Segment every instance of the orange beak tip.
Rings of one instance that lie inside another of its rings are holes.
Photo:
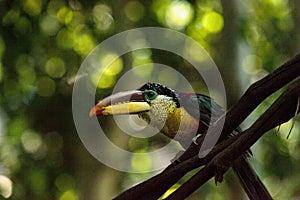
[[[94,107],[90,110],[89,115],[89,117],[92,117],[96,115]]]
[[[100,110],[98,106],[94,106],[90,111],[89,113],[89,117],[95,117],[93,116],[101,115],[102,111],[101,113],[101,108]]]

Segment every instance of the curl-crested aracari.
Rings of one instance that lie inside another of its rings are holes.
[[[101,100],[91,109],[90,116],[110,115],[119,114],[136,114],[154,127],[160,128],[160,132],[167,136],[180,142],[183,147],[187,147],[195,136],[204,133],[210,125],[216,121],[220,116],[224,114],[224,109],[209,97],[201,94],[187,93],[179,92],[157,83],[147,83],[137,90],[116,93]],[[254,197],[265,197],[270,198],[269,194],[266,190],[263,184],[259,179],[246,160],[246,153],[233,168],[235,172],[238,176],[248,196],[254,195]],[[239,128],[234,131],[236,132],[240,132]]]
[[[211,121],[215,120],[223,114],[224,112],[220,106],[210,99],[210,97],[201,94],[187,93],[181,93],[157,83],[147,83],[138,90],[121,92],[109,96],[99,101],[90,111],[90,116],[97,115],[101,115],[136,114],[154,127],[161,128],[160,132],[167,136],[180,142],[184,147],[193,140],[191,139],[198,134],[204,133]],[[212,115],[215,119],[211,120]]]

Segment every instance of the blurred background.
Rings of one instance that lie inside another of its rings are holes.
[[[0,169],[0,199],[7,197],[11,199],[57,199],[61,200],[96,199],[110,199],[131,186],[156,173],[136,174],[120,172],[105,166],[88,153],[77,135],[73,121],[71,105],[72,89],[77,71],[82,62],[96,45],[115,34],[138,27],[164,27],[179,31],[189,36],[201,44],[215,61],[224,79],[229,107],[235,103],[249,85],[258,80],[298,53],[300,49],[300,0],[255,0],[251,1],[233,0],[192,0],[188,1],[156,0],[93,0],[89,1],[77,0],[0,0]],[[292,125],[292,120],[269,132],[252,148],[254,156],[251,161],[260,176],[275,199],[300,199],[300,125],[297,121],[289,138],[285,139]],[[207,92],[198,78],[193,75],[191,66],[180,57],[156,50],[147,49],[126,54],[116,61],[98,82],[97,98],[111,94],[114,85],[122,74],[136,66],[156,62],[168,65],[185,75],[197,92]],[[228,171],[224,182],[216,186],[211,180],[188,199],[247,199],[233,174]],[[113,138],[120,147],[135,152],[146,152],[153,149],[153,141],[128,137],[112,126],[111,118],[104,118],[102,123],[108,131],[108,137]],[[280,90],[264,101],[246,121],[243,128],[250,126],[280,94]],[[143,170],[149,168],[151,160],[137,160],[133,157],[131,161],[131,168]],[[161,78],[177,85],[173,78],[164,73]],[[191,173],[172,188],[168,193],[175,189],[193,173]],[[150,66],[144,73],[155,73]]]

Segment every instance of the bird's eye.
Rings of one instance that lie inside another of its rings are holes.
[[[145,100],[150,101],[156,98],[157,97],[157,93],[155,91],[151,90],[148,90],[144,91],[144,96]]]

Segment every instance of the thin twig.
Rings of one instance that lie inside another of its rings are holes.
[[[300,98],[300,97],[298,97],[297,106],[295,112],[295,114],[292,120],[292,124],[288,134],[286,138],[287,139],[288,139],[291,133],[295,123],[297,114],[299,110]]]

